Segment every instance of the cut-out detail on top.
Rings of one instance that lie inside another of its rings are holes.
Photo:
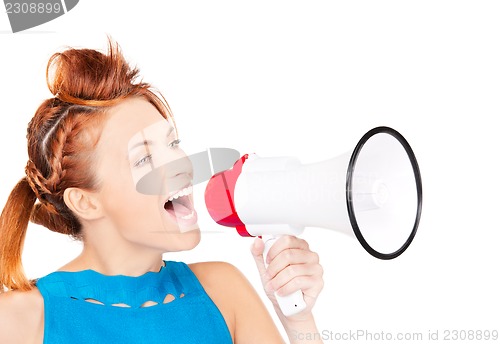
[[[164,299],[163,302],[164,304],[169,303],[175,300],[175,297],[171,294],[167,294]]]
[[[200,289],[198,284],[185,286],[180,283],[184,276],[195,277],[186,264],[173,262],[169,264],[165,262],[158,272],[149,271],[140,276],[112,275],[104,275],[94,270],[84,270],[77,272],[58,271],[50,275],[53,280],[53,289],[57,291],[59,296],[82,303],[87,302],[107,306],[137,309],[169,304],[186,296],[195,297]]]
[[[155,306],[159,303],[152,301],[147,301],[143,303],[140,307],[142,308],[147,307]]]
[[[169,293],[170,294],[167,294],[163,300],[163,304],[167,304],[177,299],[174,295]],[[153,300],[149,300],[141,304],[140,308],[150,307],[158,305],[158,302],[152,301]],[[84,298],[84,301],[95,304],[104,305],[106,305],[104,303],[96,299],[92,298]],[[133,307],[125,303],[114,303],[110,305],[114,307],[130,308]],[[179,296],[179,298],[182,298],[186,295],[182,292]],[[79,299],[71,295],[71,299],[78,300],[80,300]]]
[[[95,299],[89,298],[88,298],[83,299],[87,302],[101,305],[103,305],[105,304],[100,301]]]
[[[131,308],[131,306],[127,304],[123,303],[114,303],[116,304],[111,304],[111,306],[118,307]]]

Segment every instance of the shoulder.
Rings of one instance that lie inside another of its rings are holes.
[[[247,343],[249,338],[253,338],[252,342],[259,343],[265,342],[274,343],[282,343],[279,333],[265,305],[252,285],[240,270],[232,264],[224,262],[205,262],[188,265],[196,276],[207,293],[222,313],[228,327],[235,343],[246,341]],[[254,328],[260,328],[257,335]]]
[[[215,261],[213,262],[205,262],[190,264],[188,265],[191,270],[196,276],[200,282],[205,287],[220,286],[226,282],[237,283],[248,283],[245,277],[238,268],[231,264],[226,262],[221,262]]]
[[[30,291],[11,291],[0,294],[0,343],[33,343],[42,342],[37,340],[43,333],[43,298],[37,288],[34,288]]]
[[[257,298],[259,298],[252,285],[241,271],[235,266],[226,262],[203,262],[188,265],[191,270],[199,280],[203,287],[211,297],[216,297],[220,296],[227,300],[228,299],[238,300],[242,296]]]
[[[253,289],[251,285],[238,268],[231,264],[224,262],[203,262],[188,265],[203,287],[208,295],[209,295],[219,308],[226,307],[226,311],[233,313],[236,309],[234,307],[234,301],[238,299],[243,294],[253,293]]]

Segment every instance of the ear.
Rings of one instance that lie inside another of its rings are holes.
[[[73,212],[76,216],[82,219],[87,220],[94,220],[102,217],[102,213],[100,203],[97,197],[91,192],[87,191],[77,188],[67,188],[64,192],[63,198],[65,203]]]

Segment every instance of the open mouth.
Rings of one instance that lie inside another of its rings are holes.
[[[190,184],[189,186],[177,191],[173,194],[170,197],[164,204],[164,208],[170,216],[174,218],[177,221],[181,221],[183,222],[195,219],[196,215],[191,197],[193,188]]]

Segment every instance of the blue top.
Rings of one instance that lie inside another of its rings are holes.
[[[209,297],[192,271],[185,263],[169,261],[165,261],[164,265],[159,272],[151,272],[135,277],[121,275],[107,276],[92,270],[73,272],[56,271],[38,279],[37,286],[44,299],[44,344],[131,343],[135,344],[146,343],[150,344],[163,343],[210,343],[219,344],[232,343],[231,336],[224,319],[218,308]]]

